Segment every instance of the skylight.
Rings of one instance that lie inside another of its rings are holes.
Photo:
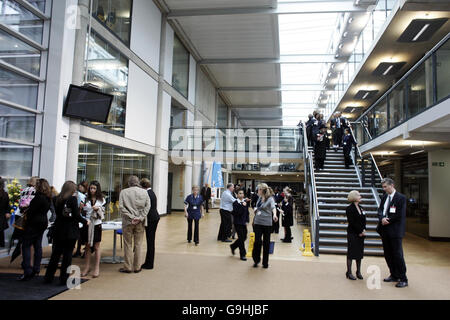
[[[280,44],[280,51],[281,55],[296,55],[327,54],[332,37],[335,30],[339,14],[335,13],[320,13],[316,14],[292,14],[279,16]],[[283,125],[288,126],[297,125],[299,121],[307,119],[308,114],[312,113],[315,108],[320,92],[320,87],[315,91],[282,91],[283,118]],[[281,64],[281,85],[320,85],[321,73],[325,63],[299,63],[297,64]],[[290,2],[284,0],[281,2]]]

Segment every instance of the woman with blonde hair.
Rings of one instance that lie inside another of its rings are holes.
[[[356,274],[357,278],[362,280],[363,278],[361,274],[361,260],[363,259],[364,251],[364,241],[366,234],[366,216],[360,204],[362,198],[359,192],[353,189],[348,196],[348,200],[351,204],[346,209],[346,213],[348,222],[347,235],[347,243],[348,247],[347,252],[347,267],[346,278],[352,280],[357,280],[352,274],[352,260],[356,260],[357,270]]]
[[[261,245],[263,248],[263,268],[268,268],[270,242],[270,238],[272,227],[272,222],[277,222],[278,220],[276,213],[276,205],[273,198],[274,192],[267,184],[263,183],[258,186],[258,192],[259,198],[256,205],[253,229],[255,233],[255,239],[254,248],[252,253],[255,269],[261,261]]]

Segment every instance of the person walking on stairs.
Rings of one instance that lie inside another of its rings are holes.
[[[378,214],[379,222],[377,228],[377,232],[381,235],[383,246],[385,259],[390,271],[390,276],[383,281],[388,282],[398,282],[396,285],[397,288],[403,288],[408,286],[408,279],[406,275],[406,266],[403,253],[402,240],[405,235],[406,213],[406,197],[395,190],[394,180],[388,178],[384,178],[381,183],[385,194],[378,209]]]
[[[329,148],[329,140],[327,136],[326,137],[327,127],[324,125],[322,125],[319,132],[315,137],[314,155],[315,161],[315,166],[316,170],[324,169],[324,163],[326,159],[327,148],[328,150]]]
[[[353,145],[357,146],[357,143],[351,133],[349,128],[345,129],[345,135],[343,139],[343,150],[345,161],[345,168],[348,169],[351,167],[349,166],[354,164],[351,158],[351,153],[353,146]]]
[[[247,225],[249,222],[249,203],[246,201],[243,188],[238,193],[238,198],[233,204],[233,212],[234,224],[238,238],[234,243],[230,245],[231,250],[233,255],[235,254],[235,250],[239,247],[240,255],[240,260],[246,261],[246,254],[245,243],[247,236]]]
[[[366,217],[363,209],[360,205],[362,197],[358,191],[354,190],[348,194],[348,200],[351,204],[346,209],[346,214],[348,223],[347,232],[347,267],[346,278],[352,280],[356,280],[352,273],[352,261],[356,260],[357,269],[356,274],[357,279],[363,279],[361,272],[361,261],[364,255],[364,241],[366,234]]]

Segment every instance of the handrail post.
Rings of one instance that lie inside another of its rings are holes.
[[[365,187],[365,182],[366,178],[365,171],[365,158],[362,157],[361,159],[362,173],[362,187]]]
[[[375,164],[373,159],[371,159],[371,179],[372,187],[375,187]]]

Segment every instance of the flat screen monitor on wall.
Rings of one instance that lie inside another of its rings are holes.
[[[70,86],[64,109],[64,116],[90,121],[102,123],[106,123],[107,122],[113,99],[113,95],[102,93],[92,88],[70,85]]]

